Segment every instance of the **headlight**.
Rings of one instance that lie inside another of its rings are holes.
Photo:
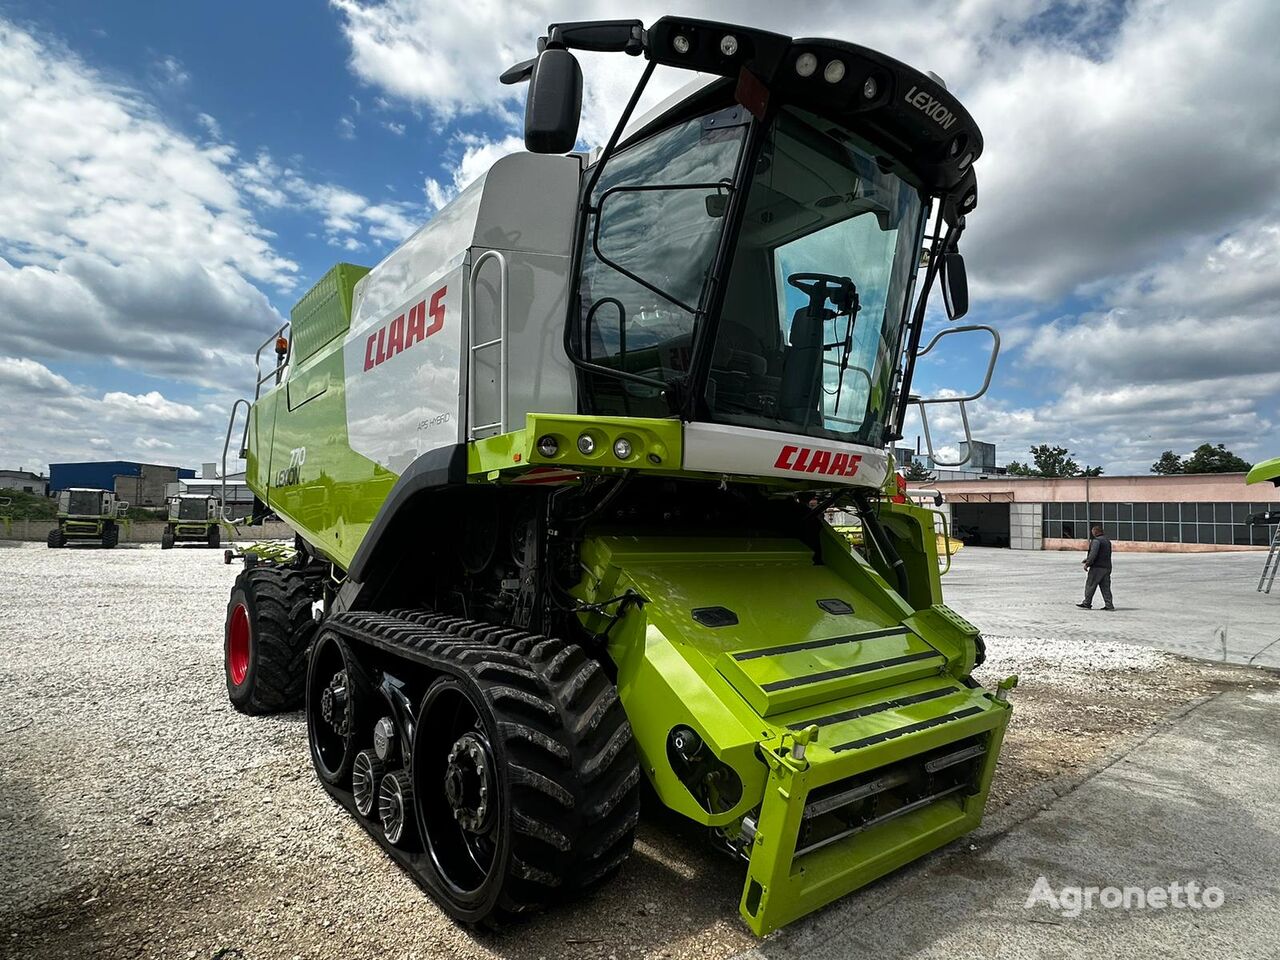
[[[735,36],[731,35],[725,35],[720,42],[720,51],[724,56],[731,57],[737,53],[738,49],[738,42]]]
[[[632,444],[625,438],[620,437],[613,443],[613,452],[616,458],[620,460],[626,460],[630,458],[632,454]]]
[[[803,53],[796,60],[795,67],[797,74],[802,77],[810,77],[815,71],[818,63],[816,55],[812,53]]]
[[[585,456],[589,456],[593,454],[595,449],[595,441],[593,437],[586,433],[582,433],[577,440],[577,449]]]
[[[688,52],[690,48],[690,41],[685,35],[676,35],[673,39],[672,44],[675,51],[680,54],[684,54]]]
[[[546,458],[554,458],[559,452],[557,439],[550,435],[545,435],[537,440],[537,452],[542,456]]]
[[[834,84],[840,82],[844,77],[846,68],[843,62],[837,59],[832,61],[827,64],[824,70],[824,79],[829,83]]]

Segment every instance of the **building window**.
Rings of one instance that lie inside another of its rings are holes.
[[[1056,502],[1043,504],[1043,537],[1050,539],[1088,539],[1091,525],[1101,523],[1112,540],[1145,543],[1186,543],[1218,546],[1251,544],[1257,546],[1269,546],[1275,527],[1247,524],[1249,517],[1269,510],[1280,511],[1280,504],[1261,502],[1174,503],[1154,502],[1110,503]]]

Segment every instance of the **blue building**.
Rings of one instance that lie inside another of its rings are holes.
[[[165,503],[166,486],[181,479],[194,479],[195,470],[169,466],[118,460],[114,461],[50,463],[49,488],[51,494],[74,487],[112,490],[119,499],[129,502],[132,506],[159,507]]]

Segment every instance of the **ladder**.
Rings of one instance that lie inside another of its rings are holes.
[[[1271,541],[1270,548],[1257,588],[1259,592],[1269,594],[1280,569],[1280,515],[1268,514],[1267,517],[1277,524],[1275,531]]]
[[[502,253],[496,250],[485,250],[472,264],[469,277],[468,332],[469,353],[467,375],[467,440],[477,440],[480,432],[494,430],[499,434],[506,432],[508,416],[508,355],[506,342],[508,333],[508,264]],[[476,343],[477,284],[481,267],[489,260],[495,260],[499,267],[498,318],[498,336]],[[499,354],[496,372],[498,399],[498,420],[475,424],[476,392],[476,357],[481,351],[497,349]]]

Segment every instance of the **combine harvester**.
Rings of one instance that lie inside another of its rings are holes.
[[[800,40],[726,24],[670,19],[552,25],[535,59],[507,71],[504,82],[527,82],[526,153],[505,157],[373,270],[339,264],[303,298],[273,342],[277,355],[248,408],[241,447],[259,516],[274,511],[298,532],[293,560],[248,567],[233,587],[225,630],[226,681],[233,704],[250,714],[305,706],[313,764],[326,789],[457,920],[495,924],[595,888],[620,868],[632,847],[643,777],[662,803],[704,827],[712,842],[746,864],[741,916],[761,936],[959,837],[979,824],[1010,711],[1005,690],[985,690],[969,676],[984,654],[979,631],[942,604],[932,513],[893,501],[892,444],[915,397],[909,393],[930,289],[940,277],[952,319],[965,313],[968,293],[957,243],[976,198],[977,126],[940,81],[868,49],[835,40]],[[644,56],[643,76],[603,152],[574,154],[583,79],[572,48]],[[700,81],[632,123],[642,90],[658,65],[703,73]],[[831,506],[856,511],[866,532],[865,559],[822,519]]]
[[[222,502],[217,497],[200,494],[180,494],[168,500],[168,519],[161,537],[161,549],[172,549],[176,543],[199,543],[215,548],[221,545]]]
[[[128,502],[117,499],[115,493],[109,490],[92,488],[70,488],[58,492],[56,526],[47,535],[47,545],[51,548],[61,548],[71,543],[96,541],[105,549],[113,548],[118,545],[120,526],[129,522],[124,518],[128,510]]]

